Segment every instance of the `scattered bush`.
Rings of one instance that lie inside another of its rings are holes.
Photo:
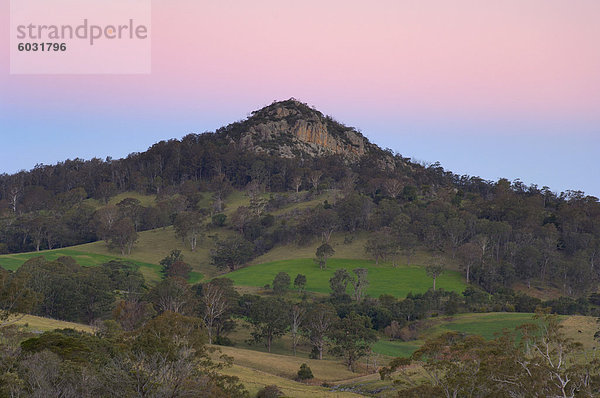
[[[290,285],[291,281],[290,275],[282,271],[277,274],[274,279],[272,285],[274,293],[280,295],[284,294],[288,289]]]
[[[397,321],[392,321],[390,325],[386,327],[385,326],[384,332],[387,337],[391,339],[399,339],[401,336],[401,330],[402,328]]]
[[[279,388],[278,386],[274,385],[268,385],[270,386],[266,386],[260,390],[257,394],[256,398],[276,398],[283,397],[283,393]]]
[[[297,374],[297,379],[300,380],[306,380],[314,378],[312,371],[309,366],[305,363],[303,363],[300,367],[300,368]]]
[[[219,213],[212,216],[211,221],[213,226],[220,227],[224,226],[224,225],[226,221],[227,217],[226,215],[222,213]]]

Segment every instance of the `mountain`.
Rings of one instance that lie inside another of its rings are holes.
[[[280,101],[253,112],[249,118],[243,121],[234,123],[218,130],[217,133],[226,135],[232,144],[236,145],[240,149],[253,151],[288,158],[306,155],[313,157],[334,154],[341,155],[349,161],[356,161],[369,152],[380,151],[377,146],[371,143],[356,129],[344,125],[325,115],[319,111],[291,97],[291,99],[284,101]]]

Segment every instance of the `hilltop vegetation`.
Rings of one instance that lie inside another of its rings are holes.
[[[69,160],[52,166],[40,165],[28,172],[0,176],[0,253],[28,252],[104,240],[111,251],[123,257],[134,251],[141,231],[178,225],[179,238],[187,244],[211,235],[212,217],[224,214],[225,229],[241,236],[253,245],[252,257],[264,255],[278,246],[324,239],[337,231],[351,237],[359,232],[373,235],[367,252],[376,260],[410,255],[412,248],[419,247],[443,257],[447,263],[458,264],[467,280],[491,292],[514,285],[552,289],[561,295],[578,297],[595,291],[598,283],[597,261],[600,245],[600,205],[597,199],[576,191],[556,194],[545,188],[504,180],[492,182],[473,177],[455,175],[436,164],[425,166],[371,144],[357,132],[294,100],[274,104],[256,112],[245,121],[235,123],[217,131],[158,143],[145,152],[133,154],[124,159]],[[286,144],[293,156],[285,156],[264,148]],[[319,132],[338,139],[333,147],[316,135],[301,132]],[[195,228],[190,222],[195,217],[204,218]],[[323,192],[327,192],[327,198],[317,202]]]

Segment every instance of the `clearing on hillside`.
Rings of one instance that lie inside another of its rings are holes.
[[[80,266],[90,267],[97,266],[109,262],[113,260],[130,262],[138,266],[146,281],[153,283],[161,280],[161,265],[145,262],[130,258],[125,258],[115,255],[111,255],[107,250],[107,254],[102,254],[86,251],[78,250],[84,245],[68,248],[48,250],[38,252],[34,252],[0,255],[0,267],[10,270],[16,270],[25,262],[30,259],[41,256],[50,261],[52,261],[64,256],[72,257]],[[201,273],[194,271],[190,274],[189,282],[194,283],[200,281],[203,277]]]
[[[367,289],[367,294],[373,297],[378,297],[382,294],[388,294],[398,297],[405,297],[409,292],[416,293],[423,293],[433,286],[432,278],[428,277],[423,267],[415,266],[403,266],[395,267],[385,264],[376,265],[373,261],[365,260],[332,258],[327,261],[327,269],[321,270],[312,259],[304,259],[284,260],[249,266],[224,275],[233,280],[235,285],[261,287],[272,283],[275,276],[279,271],[287,272],[293,280],[297,274],[304,274],[307,278],[306,290],[321,293],[330,293],[329,280],[333,275],[336,269],[345,268],[351,273],[354,268],[368,268],[368,275],[369,285]],[[446,290],[461,293],[467,286],[459,272],[447,270],[437,279],[437,288],[442,288]]]

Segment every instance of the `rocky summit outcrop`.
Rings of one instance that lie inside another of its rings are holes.
[[[238,146],[242,149],[268,153],[284,157],[290,157],[307,155],[312,156],[320,156],[330,154],[338,154],[350,160],[357,160],[375,147],[361,133],[350,127],[345,126],[340,123],[303,103],[292,98],[286,101],[276,102],[266,107],[252,113],[248,119],[234,123],[218,131],[227,135],[233,144]]]

